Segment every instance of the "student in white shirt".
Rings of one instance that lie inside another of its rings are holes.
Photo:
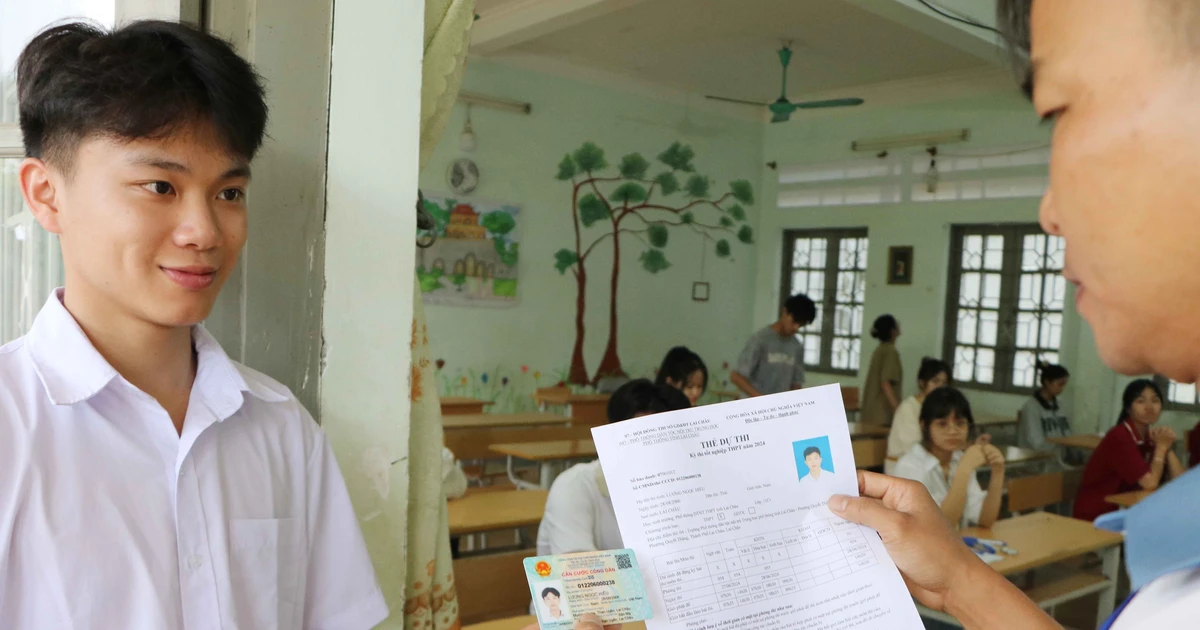
[[[922,439],[919,417],[922,404],[929,393],[939,388],[950,384],[950,368],[944,361],[926,356],[922,360],[917,374],[918,386],[917,393],[901,402],[894,415],[888,438],[887,455],[884,466],[884,473],[893,476],[896,462],[916,444]]]
[[[557,477],[552,485],[538,533],[537,547],[539,555],[548,555],[623,548],[622,542],[612,503],[599,460],[574,466]],[[607,412],[609,423],[691,407],[688,399],[676,388],[666,385],[658,386],[645,379],[630,381],[614,393],[608,402]]]
[[[823,455],[819,447],[809,446],[801,453],[809,473],[800,479],[801,484],[806,487],[815,489],[823,493],[827,496],[835,491],[836,481],[833,473],[822,468]]]
[[[25,201],[40,225],[60,238],[66,287],[51,294],[26,336],[0,348],[0,628],[11,630],[316,629],[367,630],[389,615],[346,488],[326,436],[285,386],[232,360],[199,323],[207,317],[247,238],[249,165],[263,139],[267,111],[259,78],[227,43],[190,27],[163,22],[133,22],[110,32],[79,23],[52,26],[29,42],[16,65],[20,120],[27,156],[16,171]]]
[[[946,386],[930,393],[923,403],[920,416],[921,441],[915,445],[897,462],[895,476],[922,482],[949,521],[964,526],[990,527],[998,518],[1004,485],[1004,455],[990,443],[969,444],[969,435],[974,423],[968,400],[957,390]],[[979,484],[975,470],[985,465],[991,468],[991,479],[986,492]]]

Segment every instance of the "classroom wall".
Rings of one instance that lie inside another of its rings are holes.
[[[475,106],[470,115],[479,146],[472,156],[481,171],[479,188],[469,197],[519,204],[519,303],[512,308],[427,307],[430,343],[442,363],[440,391],[444,394],[465,394],[497,400],[496,412],[531,408],[534,387],[552,386],[565,378],[573,345],[576,287],[573,278],[554,269],[554,252],[573,245],[570,184],[555,179],[559,161],[586,141],[597,142],[614,168],[624,153],[639,152],[650,161],[676,140],[693,146],[697,170],[709,176],[714,190],[724,192],[732,179],[760,180],[761,123],[690,110],[686,106],[581,82],[471,59],[464,82],[463,90],[533,103],[532,115],[524,116]],[[653,275],[642,269],[637,258],[646,247],[633,238],[622,238],[618,346],[625,369],[634,376],[651,376],[668,347],[686,343],[708,360],[715,388],[728,379],[721,365],[735,356],[750,321],[756,248],[733,241],[733,256],[723,261],[696,235],[675,228],[665,250],[672,267]],[[612,247],[606,241],[589,260],[585,348],[587,368],[593,375],[606,345]],[[420,182],[425,193],[448,193],[444,174],[451,161],[463,155],[458,146],[466,109],[460,105]],[[692,283],[703,280],[711,283],[709,302],[692,301]],[[686,118],[702,132],[683,133],[677,128]],[[758,206],[748,208],[751,225],[757,224]]]
[[[870,235],[865,314],[866,329],[879,314],[892,313],[900,321],[903,333],[897,343],[905,370],[904,393],[915,391],[915,372],[922,356],[942,356],[951,225],[981,223],[1037,222],[1038,199],[1021,199],[782,209],[775,207],[777,172],[764,168],[761,187],[764,206],[774,208],[762,212],[759,227],[760,242],[755,281],[754,321],[743,334],[774,319],[778,313],[783,230],[799,228],[867,227]],[[930,104],[876,109],[867,107],[808,118],[802,116],[785,125],[771,125],[764,135],[763,162],[773,160],[782,165],[815,164],[849,160],[857,157],[849,148],[852,140],[969,128],[972,135],[969,142],[942,147],[944,153],[971,153],[993,148],[1032,146],[1049,140],[1049,128],[1040,125],[1027,102],[1013,90]],[[1072,371],[1072,381],[1062,402],[1077,431],[1098,433],[1114,425],[1122,389],[1130,379],[1116,374],[1101,363],[1090,328],[1074,311],[1073,292],[1069,289],[1064,319],[1062,362]],[[914,283],[909,286],[886,285],[886,261],[889,246],[914,246]],[[1025,396],[977,390],[967,392],[977,410],[1004,415],[1015,415]],[[857,375],[811,374],[811,384],[838,383],[861,386],[872,352],[879,344],[864,330],[862,367]],[[1193,427],[1196,416],[1168,411],[1162,420],[1179,430]]]

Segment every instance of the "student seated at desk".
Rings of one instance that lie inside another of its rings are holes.
[[[537,546],[538,556],[623,548],[623,546],[612,503],[599,460],[572,467],[556,478],[551,487],[538,534]],[[690,407],[688,399],[675,387],[655,385],[645,378],[630,382],[618,389],[609,400],[607,410],[609,423]]]
[[[1019,413],[1018,447],[1042,451],[1053,449],[1054,445],[1046,441],[1048,437],[1064,437],[1072,434],[1070,423],[1064,413],[1060,410],[1057,398],[1061,395],[1069,381],[1069,373],[1066,368],[1060,365],[1039,362],[1036,368],[1039,374],[1041,386],[1022,407]]]
[[[1103,514],[1117,510],[1118,506],[1108,503],[1105,496],[1139,490],[1155,490],[1166,480],[1182,475],[1186,470],[1171,448],[1177,437],[1171,427],[1155,427],[1162,410],[1162,394],[1158,386],[1149,379],[1138,379],[1128,385],[1123,394],[1123,406],[1117,425],[1109,430],[1089,459],[1084,470],[1075,502],[1073,517],[1091,522]]]
[[[919,418],[922,405],[929,393],[951,383],[949,365],[940,359],[924,357],[918,371],[918,390],[916,394],[904,400],[897,409],[894,415],[888,438],[887,455],[884,466],[885,474],[893,475],[897,461],[915,445],[921,441],[922,435]]]
[[[679,390],[687,397],[691,405],[695,406],[706,390],[708,379],[708,370],[700,356],[684,346],[677,346],[668,351],[657,373],[655,384],[661,386],[669,386]]]
[[[897,463],[894,476],[914,480],[924,484],[950,522],[961,526],[976,525],[989,528],[998,517],[1004,484],[1004,456],[994,445],[982,442],[967,446],[974,423],[969,403],[962,393],[950,387],[943,387],[928,394],[921,408],[920,421],[922,440],[911,448]],[[991,466],[991,478],[987,492],[981,488],[975,470],[985,465]]]
[[[1189,458],[1189,467],[1195,467],[1200,464],[1200,423],[1198,423],[1189,434],[1188,442]]]

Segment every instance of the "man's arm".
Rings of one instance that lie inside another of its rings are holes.
[[[749,380],[738,371],[735,371],[731,373],[730,379],[734,386],[749,397],[758,397],[763,395],[749,382]]]

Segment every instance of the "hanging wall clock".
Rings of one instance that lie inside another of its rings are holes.
[[[474,191],[478,186],[480,175],[477,165],[469,158],[459,158],[451,163],[447,171],[447,182],[451,190],[457,194],[468,194]]]

